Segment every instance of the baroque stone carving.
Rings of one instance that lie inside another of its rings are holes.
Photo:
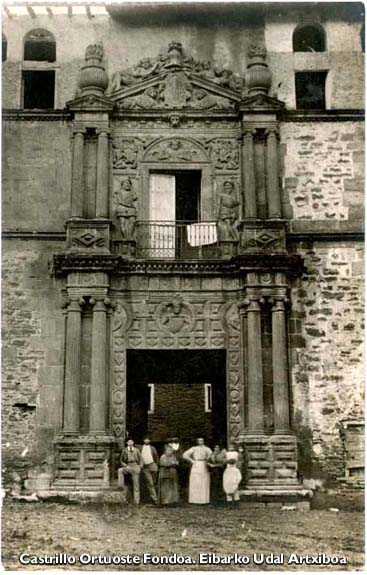
[[[237,170],[239,166],[239,150],[237,141],[232,139],[223,139],[217,138],[213,140],[207,140],[206,145],[206,150],[208,148],[211,159],[216,170]]]
[[[218,216],[218,228],[221,241],[238,241],[239,237],[237,228],[238,226],[238,214],[239,202],[235,196],[235,188],[233,182],[228,180],[223,183],[222,191],[218,195],[218,200],[217,198],[218,206],[217,210]]]
[[[222,69],[206,60],[197,60],[186,55],[180,42],[173,41],[169,44],[167,54],[160,54],[155,58],[144,58],[134,66],[123,71],[119,71],[113,74],[108,90],[111,93],[124,87],[133,85],[142,81],[150,79],[160,74],[182,69],[188,74],[194,74],[219,86],[235,91],[241,91],[244,84],[244,79],[229,69]]]
[[[125,333],[129,330],[132,324],[132,318],[133,320],[132,314],[131,307],[125,303],[123,304],[119,302],[116,305],[113,316],[113,324],[112,328],[113,332],[119,331],[120,330]]]
[[[191,108],[204,110],[221,109],[233,109],[239,98],[237,93],[241,93],[244,83],[243,79],[228,69],[221,69],[206,61],[196,60],[185,55],[181,43],[177,42],[171,42],[168,48],[167,54],[161,54],[155,59],[145,58],[132,68],[114,73],[111,79],[107,94],[119,93],[118,107],[122,109],[144,109],[148,110],[154,108]],[[234,100],[229,97],[232,91]],[[141,91],[138,85],[142,84]],[[225,95],[229,91],[228,97]]]
[[[186,162],[190,162],[207,161],[204,151],[200,147],[198,143],[183,139],[175,138],[177,139],[166,139],[154,144],[148,149],[144,158],[145,161],[157,161],[161,162],[165,161]]]
[[[132,180],[127,176],[121,180],[120,188],[119,192],[115,194],[116,198],[116,208],[115,210],[116,216],[119,220],[120,224],[121,235],[123,240],[134,240],[135,234],[137,211],[136,205],[137,199],[137,195],[133,190]]]
[[[229,302],[224,304],[222,310],[222,322],[224,331],[228,333],[240,333],[240,323],[238,307],[236,302]]]
[[[113,169],[137,169],[137,163],[139,150],[139,146],[137,141],[133,139],[121,139],[120,141],[114,142],[112,147],[113,159]]]
[[[192,332],[195,326],[195,321],[191,307],[179,299],[173,301],[168,303],[163,303],[159,305],[156,311],[156,317],[159,328],[165,331],[168,331],[174,334],[180,332]]]

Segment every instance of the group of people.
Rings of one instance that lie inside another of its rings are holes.
[[[125,478],[130,477],[135,505],[140,503],[140,478],[143,477],[152,502],[161,505],[177,505],[180,500],[180,493],[186,486],[188,481],[188,502],[194,504],[207,504],[211,502],[220,502],[225,493],[227,502],[236,505],[239,500],[239,485],[242,479],[241,469],[242,465],[242,453],[230,445],[228,451],[215,444],[213,451],[206,446],[203,438],[198,438],[196,445],[185,451],[181,449],[179,439],[174,437],[165,444],[164,452],[159,458],[156,449],[150,442],[150,438],[146,437],[141,448],[136,447],[132,439],[128,439],[126,448],[123,449],[120,460],[119,479],[120,485],[125,485]]]

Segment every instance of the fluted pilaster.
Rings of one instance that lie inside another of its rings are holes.
[[[108,299],[92,299],[90,303],[93,305],[92,336],[91,384],[90,391],[90,409],[89,430],[90,434],[103,434],[106,432],[107,412],[107,315],[107,307],[110,303]]]
[[[281,208],[281,202],[279,186],[278,163],[278,138],[276,129],[268,129],[267,132],[267,191],[268,213],[268,217],[272,219],[280,218],[282,217]]]
[[[84,130],[74,131],[73,144],[72,178],[71,203],[71,217],[83,218],[84,172]]]
[[[96,218],[100,217],[107,218],[109,214],[109,204],[108,206],[109,198],[109,137],[107,131],[101,130],[98,134],[97,161],[97,174],[96,197]]]
[[[285,298],[280,297],[276,297],[272,300],[272,353],[273,375],[273,393],[274,415],[274,429],[275,433],[280,433],[289,432],[290,427],[289,408],[289,374],[288,359],[287,340],[286,321]]]
[[[68,302],[67,309],[66,332],[65,355],[64,401],[63,433],[79,434],[80,416],[80,375],[81,367],[80,363],[81,355],[81,328],[83,299],[73,299]]]
[[[257,218],[257,203],[256,192],[255,175],[254,152],[254,147],[253,138],[256,131],[245,131],[243,134],[242,161],[242,177],[244,192],[244,214],[245,218]]]

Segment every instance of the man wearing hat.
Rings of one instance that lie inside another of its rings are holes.
[[[138,448],[134,446],[134,441],[128,438],[127,445],[122,452],[120,462],[124,473],[130,475],[132,481],[134,502],[138,506],[140,502],[140,476],[142,465],[142,459],[141,454]]]

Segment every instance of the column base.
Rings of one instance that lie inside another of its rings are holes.
[[[246,489],[264,490],[295,489],[300,489],[297,474],[297,442],[296,437],[292,434],[277,434],[269,435],[258,433],[245,433],[241,435],[239,444],[243,446],[246,457]]]
[[[110,489],[115,473],[114,455],[117,450],[117,442],[114,437],[107,435],[100,435],[72,436],[62,434],[54,441],[55,457],[53,473],[52,488],[54,490],[74,491],[79,490],[89,490],[93,491]]]

